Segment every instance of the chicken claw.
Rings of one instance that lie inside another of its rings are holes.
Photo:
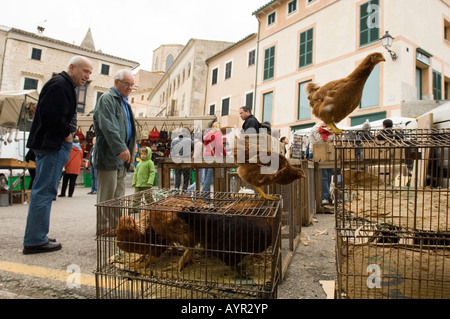
[[[341,134],[344,132],[338,128],[334,123],[327,123],[327,124],[335,134]]]
[[[258,187],[254,186],[254,188],[258,191],[262,198],[266,199],[267,200],[274,201],[278,199],[278,198],[274,196],[266,195],[262,189]]]

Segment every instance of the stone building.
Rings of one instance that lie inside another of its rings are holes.
[[[73,56],[80,55],[89,58],[93,64],[93,73],[89,82],[82,88],[78,88],[78,114],[83,115],[89,114],[94,109],[97,99],[113,85],[114,74],[121,69],[128,69],[133,70],[138,67],[139,63],[104,53],[96,50],[91,31],[89,29],[81,45],[76,45],[50,38],[45,36],[42,29],[39,33],[33,33],[14,28],[0,26],[0,91],[10,91],[28,89],[35,89],[39,92],[45,83],[53,76],[67,69],[68,63]]]
[[[254,97],[256,66],[256,56],[257,34],[253,33],[232,45],[210,57],[206,62],[208,66],[207,95],[206,97],[205,112],[208,115],[215,115],[223,126],[242,126],[242,121],[239,116],[239,111],[240,107],[245,106],[253,107],[254,101]]]
[[[149,109],[146,116],[198,116],[205,115],[205,107],[207,71],[206,59],[219,52],[233,43],[227,42],[215,41],[195,39],[191,39],[183,49],[157,85],[150,94],[149,98]]]

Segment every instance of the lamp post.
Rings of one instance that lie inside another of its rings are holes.
[[[395,60],[399,57],[397,55],[394,51],[390,50],[390,48],[392,45],[394,38],[390,35],[388,31],[386,31],[385,35],[380,39],[384,48],[390,53],[392,60],[396,61]]]

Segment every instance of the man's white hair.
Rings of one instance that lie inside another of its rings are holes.
[[[114,77],[114,80],[118,80],[123,81],[126,74],[134,78],[134,76],[132,72],[130,70],[126,69],[122,69],[117,72]]]
[[[78,66],[76,67],[80,66],[83,62],[84,61],[88,61],[88,59],[84,57],[80,56],[75,56],[69,61],[68,68],[69,69],[71,65]]]

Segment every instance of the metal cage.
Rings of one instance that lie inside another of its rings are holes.
[[[276,298],[281,268],[281,215],[279,211],[281,199],[273,201],[263,200],[253,195],[232,193],[183,192],[157,189],[134,194],[97,205],[97,261],[96,278],[97,298],[144,299],[195,299]]]
[[[335,142],[335,201],[337,244],[337,297],[355,299],[398,299],[402,298],[421,299],[450,299],[450,224],[449,203],[450,191],[449,187],[450,171],[450,130],[431,130],[397,130],[362,132],[347,132],[338,136]]]

